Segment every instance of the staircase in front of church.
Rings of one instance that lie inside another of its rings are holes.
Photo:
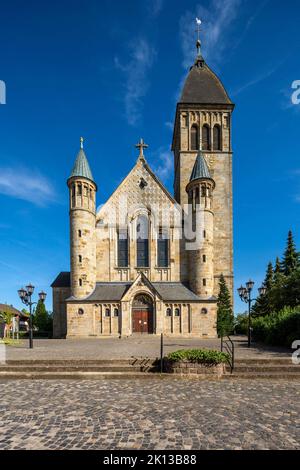
[[[230,375],[230,369],[228,366],[226,378],[234,380],[245,379],[249,380],[253,379],[286,380],[300,380],[300,365],[293,364],[291,356],[268,358],[261,357],[253,358],[240,358],[235,360],[233,373]]]
[[[128,359],[79,360],[9,360],[4,364],[0,364],[0,379],[61,379],[80,379],[121,378],[146,378],[153,375],[153,373],[159,371],[159,366],[156,359],[144,358],[132,358]]]

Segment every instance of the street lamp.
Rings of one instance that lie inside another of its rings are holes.
[[[240,298],[243,302],[248,303],[248,346],[250,349],[251,345],[251,306],[253,302],[257,300],[251,297],[251,293],[254,287],[255,282],[250,279],[246,284],[246,287],[242,286],[239,288],[237,290]],[[266,294],[266,287],[263,283],[262,285],[258,290],[260,296],[262,296]]]
[[[32,314],[32,306],[38,303],[36,302],[32,302],[32,296],[34,291],[34,287],[31,283],[26,286],[26,289],[22,288],[18,290],[18,294],[22,303],[24,303],[27,307],[28,305],[30,310],[29,325],[29,348],[32,349],[33,347],[33,335]],[[43,291],[42,291],[38,294],[39,296],[39,300],[43,302],[45,301],[46,297],[47,294]]]

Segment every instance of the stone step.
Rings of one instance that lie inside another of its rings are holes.
[[[292,364],[292,356],[286,356],[288,357],[274,358],[235,358],[235,365],[246,365],[244,364],[250,365],[254,364],[252,365],[259,364],[257,365],[268,364],[284,364],[282,365],[288,364]]]
[[[287,372],[299,373],[300,375],[300,367],[295,365],[261,365],[243,366],[237,365],[239,366],[235,366],[234,371],[236,373],[242,373],[247,372],[251,373],[258,372],[270,372],[274,373]],[[229,366],[225,369],[230,370]]]
[[[80,365],[76,366],[53,365],[46,365],[42,366],[34,365],[0,366],[0,376],[2,372],[16,372],[20,373],[25,372],[87,372],[149,372],[158,371],[157,367],[150,365],[141,366],[139,365],[131,365],[127,364],[123,365],[117,364],[110,365],[84,366]]]
[[[286,372],[252,372],[254,373],[246,372],[235,372],[234,370],[233,374],[226,374],[223,378],[235,380],[244,379],[250,380],[261,379],[288,380],[296,380],[300,381],[300,373]]]
[[[131,357],[133,358],[109,359],[95,359],[91,360],[79,359],[65,359],[56,360],[58,359],[50,360],[29,359],[15,360],[6,360],[4,365],[15,366],[40,365],[47,365],[51,366],[55,365],[74,366],[90,366],[122,364],[127,365],[136,365],[153,364],[158,360],[155,358],[139,358]]]
[[[15,379],[13,380],[26,379],[93,379],[140,379],[153,378],[152,374],[145,372],[87,372],[82,370],[77,372],[74,371],[70,372],[47,372],[43,371],[35,372],[16,372],[2,371],[0,374],[0,380]],[[156,374],[156,377],[169,377],[169,374]]]

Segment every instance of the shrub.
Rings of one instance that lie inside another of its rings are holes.
[[[234,321],[234,333],[244,335],[242,334],[247,334],[248,330],[248,314],[246,313],[242,314],[237,315]]]
[[[223,363],[229,362],[229,355],[225,353],[219,351],[211,350],[191,349],[189,350],[179,350],[168,354],[167,359],[172,362],[184,361],[207,364],[213,365]]]
[[[253,334],[254,339],[271,345],[284,346],[290,347],[292,343],[295,339],[300,339],[300,307],[294,308],[287,307],[277,313],[274,313],[265,317],[259,317],[252,320]]]

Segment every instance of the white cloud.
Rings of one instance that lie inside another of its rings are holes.
[[[165,183],[173,176],[173,156],[172,152],[168,149],[164,147],[160,147],[155,153],[156,157],[154,155],[154,161],[156,161],[156,165],[154,165],[154,171],[155,173],[162,182]]]
[[[224,51],[227,45],[226,36],[228,29],[238,14],[238,10],[242,0],[211,0],[207,9],[201,5],[197,5],[194,11],[188,11],[180,18],[180,36],[183,55],[183,67],[188,68],[194,62],[196,51],[194,44],[195,40],[195,18],[198,17],[202,20],[202,27],[201,38],[203,55],[208,62],[216,64],[221,60]]]
[[[6,195],[31,202],[38,206],[44,206],[50,202],[54,202],[56,198],[55,192],[50,182],[43,176],[37,172],[33,172],[22,168],[0,168],[0,194]]]
[[[125,113],[127,120],[130,125],[135,125],[140,121],[143,104],[142,99],[146,94],[149,87],[149,83],[148,74],[153,64],[154,58],[156,53],[154,49],[145,38],[138,38],[130,43],[129,48],[129,58],[126,65],[123,65],[120,61],[118,57],[115,57],[115,66],[125,75],[124,96]]]
[[[262,73],[258,75],[248,82],[231,92],[231,96],[236,96],[247,89],[258,84],[259,83],[265,80],[271,76],[280,68],[284,61],[281,61],[274,66],[270,68]]]

